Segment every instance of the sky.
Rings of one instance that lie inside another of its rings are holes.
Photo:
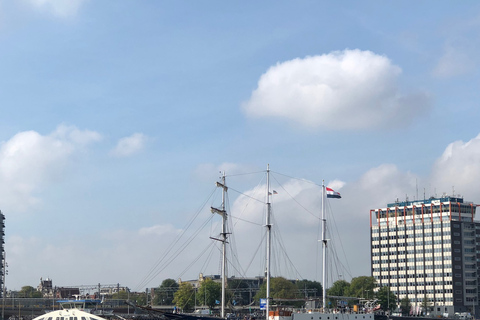
[[[253,277],[263,275],[266,168],[270,165],[274,227],[274,257],[278,259],[271,271],[274,276],[319,280],[318,234],[322,181],[342,194],[342,199],[328,201],[330,231],[346,267],[341,273],[345,279],[370,274],[369,211],[399,200],[455,194],[480,204],[480,131],[479,126],[480,6],[477,2],[421,1],[266,1],[262,2],[184,1],[0,0],[0,209],[5,216],[5,247],[7,266],[6,289],[17,290],[26,285],[37,287],[41,278],[52,278],[54,286],[117,284],[139,291],[158,286],[164,278],[195,279],[200,274],[219,274],[218,243],[208,237],[218,237],[220,217],[210,213],[210,206],[219,207],[222,198],[214,183],[226,172],[230,238],[229,275]]]

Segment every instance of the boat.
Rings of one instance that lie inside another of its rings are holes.
[[[97,308],[98,304],[102,301],[98,300],[88,299],[76,299],[74,300],[62,300],[56,301],[61,305],[61,309],[48,312],[44,314],[33,319],[34,320],[60,320],[64,319],[77,320],[104,320],[106,319],[96,314],[99,310]]]

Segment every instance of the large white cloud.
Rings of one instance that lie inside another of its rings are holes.
[[[296,59],[280,63],[270,68],[259,80],[257,89],[253,92],[249,100],[242,105],[247,115],[253,117],[277,117],[311,127],[320,127],[324,129],[358,129],[395,123],[398,125],[403,124],[422,114],[429,106],[429,98],[425,93],[411,94],[403,94],[397,84],[397,80],[402,71],[387,58],[369,51],[353,50],[344,50],[322,55]]]
[[[0,149],[0,191],[3,195],[0,199],[0,204],[4,210],[14,211],[22,211],[39,202],[35,194],[43,186],[52,182],[60,177],[65,167],[71,160],[72,156],[81,151],[89,144],[101,139],[101,135],[95,132],[62,125],[48,135],[42,135],[34,131],[27,131],[18,133],[9,140],[2,143]]]

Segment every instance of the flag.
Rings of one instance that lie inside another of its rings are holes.
[[[327,197],[328,198],[341,198],[341,197],[340,193],[335,191],[332,189],[328,187],[326,187]]]

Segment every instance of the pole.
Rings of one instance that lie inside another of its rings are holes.
[[[221,317],[224,318],[225,316],[225,290],[227,282],[226,271],[226,256],[227,230],[227,223],[226,200],[226,193],[228,189],[226,185],[226,176],[224,171],[222,177],[222,182],[217,182],[216,186],[222,188],[222,204],[220,209],[215,208],[211,206],[211,212],[219,214],[222,218],[222,229],[221,233],[222,237],[221,239],[211,238],[222,242],[222,256],[221,279],[222,283],[221,304]]]
[[[226,186],[225,172],[223,172],[222,179],[223,186],[222,191],[222,206],[221,208],[223,212],[222,227],[222,271],[221,269],[222,277],[222,282],[221,305],[221,317],[224,318],[225,316],[225,298],[226,276],[226,240],[227,236],[226,231],[226,222],[227,216],[225,208]]]
[[[326,234],[326,230],[325,207],[325,185],[323,180],[322,183],[322,261],[322,297],[323,309],[325,313],[326,307],[326,289],[327,285],[326,280],[326,265],[327,267],[326,259],[327,243]]]
[[[269,169],[269,165],[267,165],[267,180],[266,178],[267,186],[266,197],[267,201],[266,202],[267,210],[266,217],[267,239],[267,246],[266,259],[267,259],[266,268],[266,320],[269,320],[270,298],[270,269],[271,247],[271,230],[270,217],[271,211],[270,194],[271,196],[270,190],[270,186],[269,175],[270,171]]]

